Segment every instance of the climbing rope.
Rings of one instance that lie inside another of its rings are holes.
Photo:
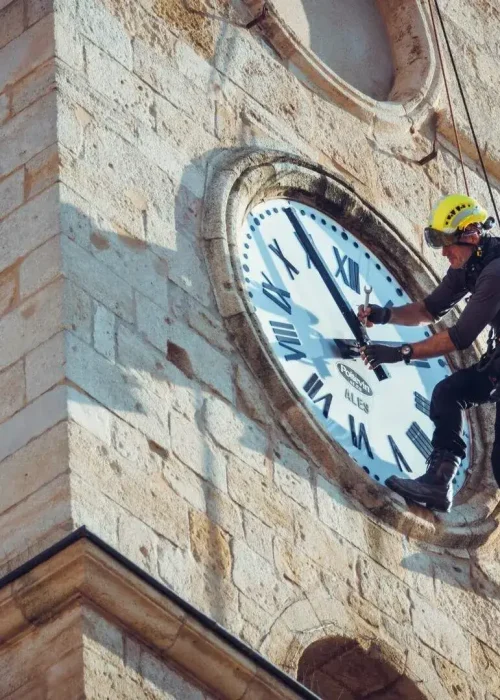
[[[461,82],[456,63],[451,46],[438,0],[428,0],[434,31],[446,89],[451,116],[456,138],[458,151],[462,168],[466,190],[469,196],[469,190],[458,132],[456,125],[452,103],[447,79],[445,65],[436,24],[433,8],[434,4],[446,45],[458,86],[476,148],[486,184],[490,195],[497,222],[500,222],[500,219],[493,191],[476,134],[467,101]]]

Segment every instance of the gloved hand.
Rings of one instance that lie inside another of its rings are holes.
[[[376,304],[370,304],[365,310],[364,306],[358,306],[358,318],[363,324],[367,321],[366,326],[371,327],[372,325],[385,324],[389,322],[391,315],[391,309],[388,307],[382,307]]]
[[[396,347],[379,344],[373,344],[361,348],[360,353],[363,360],[371,369],[374,369],[382,364],[386,364],[395,363],[403,360],[401,349],[401,345]]]

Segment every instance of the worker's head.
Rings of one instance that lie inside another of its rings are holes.
[[[488,217],[486,210],[473,198],[466,195],[456,194],[442,198],[436,205],[431,213],[425,233],[426,242],[430,247],[438,249],[442,247],[442,254],[447,257],[452,268],[458,268],[463,267],[475,251],[480,243],[483,232],[493,226],[494,220]]]

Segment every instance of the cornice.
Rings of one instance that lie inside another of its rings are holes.
[[[0,580],[0,648],[33,631],[45,622],[76,602],[88,603],[110,617],[167,661],[172,662],[188,675],[215,692],[217,696],[229,700],[318,700],[316,696],[195,608],[147,574],[84,528],[80,529]]]

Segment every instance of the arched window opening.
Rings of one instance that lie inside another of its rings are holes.
[[[426,696],[421,692],[415,682],[405,675],[400,662],[387,648],[383,648],[379,643],[369,640],[354,640],[339,636],[319,640],[308,647],[301,656],[298,667],[298,680],[324,700],[400,700],[426,700]]]
[[[275,0],[275,5],[303,46],[315,54],[322,62],[342,79],[363,93],[376,100],[382,101],[388,99],[394,82],[395,71],[388,32],[376,0]]]

